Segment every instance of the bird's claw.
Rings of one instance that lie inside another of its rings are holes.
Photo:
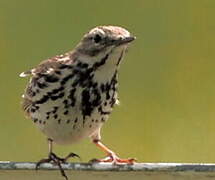
[[[81,159],[82,158],[78,155],[74,153],[71,153],[69,154],[64,158],[62,160],[63,163],[65,163],[71,158],[75,157],[79,159],[80,161]]]
[[[106,157],[102,159],[95,159],[95,158],[89,161],[89,163],[98,163],[100,162],[109,163],[118,164],[116,165],[121,164],[134,164],[137,160],[134,158],[123,159],[119,158],[116,154],[111,154]]]
[[[66,163],[68,159],[74,157],[78,157],[80,160],[80,156],[74,153],[71,153],[64,158],[59,157],[55,154],[53,152],[49,153],[49,154],[48,158],[42,159],[38,162],[37,161],[36,168],[34,169],[38,170],[40,165],[44,163],[52,163],[58,166],[62,176],[67,180],[68,180],[68,178],[61,164],[64,163]]]

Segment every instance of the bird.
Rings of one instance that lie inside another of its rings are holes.
[[[120,65],[130,43],[136,39],[129,31],[122,27],[109,25],[95,27],[86,33],[78,44],[73,50],[44,60],[36,67],[21,73],[20,77],[31,76],[22,96],[22,108],[27,118],[31,119],[36,126],[44,133],[48,140],[49,150],[48,158],[44,158],[37,163],[36,169],[43,163],[48,162],[52,162],[58,165],[62,175],[67,179],[67,177],[61,165],[67,161],[70,157],[79,157],[76,153],[71,153],[64,158],[58,157],[53,151],[53,143],[63,145],[75,143],[85,138],[90,138],[94,144],[107,154],[107,157],[100,159],[94,159],[90,162],[103,162],[132,164],[135,162],[135,158],[122,159],[118,157],[115,152],[111,150],[101,142],[101,138],[100,131],[103,125],[108,119],[115,105],[119,104],[118,91],[118,74]]]

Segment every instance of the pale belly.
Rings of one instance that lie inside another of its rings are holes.
[[[97,107],[94,109],[90,116],[88,116],[84,117],[81,111],[76,107],[72,108],[68,111],[64,109],[63,104],[59,103],[57,107],[56,105],[57,104],[50,103],[48,104],[44,104],[44,105],[40,107],[38,111],[31,114],[31,116],[33,120],[37,126],[47,137],[48,138],[52,139],[55,143],[60,144],[70,144],[75,143],[79,141],[84,138],[89,137],[97,133],[99,133],[99,131],[104,122],[107,121],[109,114],[103,114],[102,116]]]
[[[58,144],[69,144],[74,143],[84,138],[99,135],[99,131],[104,122],[107,121],[108,118],[116,101],[117,97],[116,91],[110,90],[107,92],[103,90],[104,92],[99,94],[93,89],[82,89],[80,88],[75,90],[72,97],[70,93],[74,90],[64,91],[63,95],[65,96],[61,97],[59,92],[57,96],[48,97],[44,99],[43,95],[42,100],[36,101],[32,105],[29,111],[29,115],[33,121],[44,134]]]

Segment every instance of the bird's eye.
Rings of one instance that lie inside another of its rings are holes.
[[[102,39],[102,37],[100,35],[96,34],[93,39],[95,43],[99,43]]]

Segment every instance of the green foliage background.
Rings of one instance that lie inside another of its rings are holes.
[[[122,0],[109,0],[105,1],[97,0],[88,1],[84,0],[39,0],[35,1],[23,0],[0,0],[0,144],[0,160],[25,161],[36,161],[47,155],[47,148],[45,136],[34,126],[32,122],[24,117],[20,107],[21,95],[28,80],[19,78],[19,73],[37,65],[43,59],[68,51],[76,45],[84,33],[95,26],[108,24],[124,26],[138,38],[131,46],[127,55],[122,64],[120,74],[120,93],[121,105],[116,108],[110,119],[102,129],[102,136],[105,143],[123,157],[136,157],[139,161],[148,162],[215,162],[215,156],[215,113],[214,109],[215,103],[215,35],[215,0],[134,0],[130,1]],[[97,157],[103,157],[102,153],[87,139],[80,143],[69,146],[55,146],[55,151],[62,156],[71,151],[79,154],[84,161]]]

